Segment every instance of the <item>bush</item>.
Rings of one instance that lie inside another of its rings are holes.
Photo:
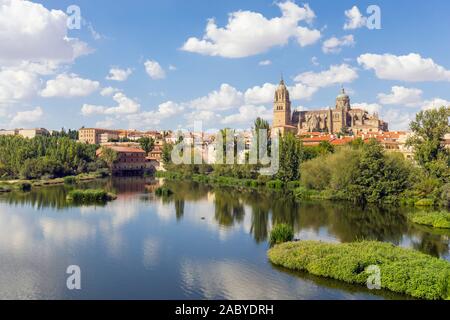
[[[104,203],[116,199],[117,197],[115,194],[107,192],[107,191],[99,189],[89,189],[83,190],[77,189],[69,192],[67,196],[67,200],[72,201],[78,203],[88,204],[89,203]]]
[[[293,190],[301,186],[300,181],[289,181],[287,184],[287,189],[289,190]]]
[[[74,176],[68,176],[64,178],[64,184],[71,185],[76,183],[76,177]]]
[[[159,187],[155,190],[155,194],[158,196],[169,196],[173,194],[173,192],[170,188],[164,187]]]
[[[415,206],[420,207],[429,207],[434,206],[434,200],[432,199],[420,199],[419,201],[415,202]]]
[[[299,187],[294,190],[294,195],[297,200],[307,200],[311,199],[312,194],[313,194],[312,190],[308,189],[304,187]]]
[[[441,195],[441,203],[443,206],[450,207],[450,183],[446,183],[442,188]]]
[[[411,214],[410,217],[411,221],[418,224],[430,226],[436,228],[441,228],[450,229],[450,212],[441,211],[439,212],[420,212]]]
[[[18,184],[18,189],[25,192],[29,191],[33,188],[32,187],[31,183],[27,182],[22,182]]]
[[[275,246],[268,251],[269,260],[273,263],[289,269],[309,272],[315,275],[335,279],[354,284],[366,285],[369,273],[365,271],[367,267],[374,265],[379,267],[381,272],[381,287],[395,292],[409,295],[417,298],[437,300],[438,299],[450,299],[450,262],[427,255],[414,250],[397,247],[388,243],[368,241],[340,244],[332,244],[315,241],[303,241],[294,243],[290,242]]]
[[[293,228],[289,225],[285,224],[278,224],[276,225],[275,225],[270,234],[270,243],[271,245],[280,244],[285,242],[292,241],[294,237],[294,232]]]
[[[266,185],[267,185],[268,188],[275,189],[283,189],[284,185],[284,182],[280,180],[270,180],[272,181],[268,181]]]

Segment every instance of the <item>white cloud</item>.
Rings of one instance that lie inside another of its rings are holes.
[[[244,105],[239,108],[239,112],[235,114],[229,115],[222,119],[221,123],[227,125],[234,124],[243,125],[250,124],[258,117],[269,120],[271,119],[273,114],[272,112],[272,108],[267,108],[263,106]]]
[[[273,63],[269,60],[262,60],[264,61],[260,61],[259,64],[261,66],[267,66],[272,64]]]
[[[67,33],[67,16],[62,10],[48,10],[41,4],[34,3],[29,1],[15,0],[2,0],[0,4],[0,41],[2,49],[0,51],[0,61],[4,61],[15,62],[24,60],[35,61],[48,61],[67,62],[72,61],[78,56],[89,53],[91,51],[86,44],[76,39],[68,38]]]
[[[246,90],[244,95],[246,104],[263,104],[272,103],[274,99],[274,95],[278,85],[269,83],[266,83],[261,86],[255,86]],[[289,86],[288,89],[290,92],[290,96],[291,100],[308,100],[316,93],[318,89],[314,87],[310,87],[300,83],[298,83],[293,86]]]
[[[106,78],[107,80],[118,81],[123,81],[127,80],[130,75],[132,74],[132,70],[129,68],[125,69],[115,68],[111,68],[109,72],[109,74]]]
[[[105,96],[110,96],[117,92],[121,91],[120,90],[116,88],[110,87],[106,87],[102,89],[100,93],[101,95],[107,97]]]
[[[343,46],[344,47],[351,47],[355,45],[355,43],[353,35],[348,35],[340,38],[341,39],[334,37],[330,38],[324,41],[322,47],[322,51],[327,54],[328,53],[337,53],[341,52]]]
[[[345,11],[345,14],[347,18],[346,22],[344,26],[344,30],[348,30],[360,28],[366,26],[367,22],[367,18],[363,16],[357,6],[354,6],[350,9]]]
[[[13,117],[11,121],[11,127],[15,127],[23,125],[27,125],[35,122],[41,119],[43,115],[43,111],[41,107],[36,107],[35,109],[26,111],[20,111],[16,113]]]
[[[36,93],[39,87],[39,81],[37,76],[35,73],[24,70],[12,68],[7,68],[3,69],[0,69],[0,104],[9,103],[28,98]]]
[[[425,110],[434,109],[439,108],[443,106],[447,106],[450,107],[450,101],[443,99],[439,98],[435,98],[433,99],[424,101],[423,104],[422,109]]]
[[[80,97],[89,95],[95,91],[99,88],[100,84],[99,82],[81,78],[74,74],[59,74],[55,79],[47,81],[46,86],[41,92],[41,96],[46,98],[53,97]]]
[[[295,78],[295,81],[300,82],[308,86],[315,87],[326,87],[338,84],[349,83],[353,81],[359,77],[355,69],[346,64],[340,65],[333,65],[327,70],[318,73],[312,72],[306,72],[299,75]]]
[[[148,60],[144,63],[147,74],[153,79],[164,79],[166,76],[166,74],[164,70],[157,61],[152,60]]]
[[[320,39],[321,35],[319,30],[314,30],[297,25],[302,21],[311,22],[316,16],[307,4],[301,7],[290,1],[282,3],[276,3],[282,13],[281,17],[276,17],[269,20],[260,13],[249,11],[240,11],[234,12],[229,15],[228,23],[224,28],[218,27],[214,19],[210,19],[207,24],[205,33],[202,39],[194,37],[189,38],[183,45],[182,50],[212,56],[219,56],[229,58],[238,58],[250,56],[265,52],[272,47],[286,45],[291,38],[295,38],[300,46],[304,46],[311,45]]]
[[[98,128],[113,128],[117,126],[118,122],[116,119],[109,117],[106,118],[106,119],[96,122],[95,126]]]
[[[450,81],[450,71],[437,64],[430,58],[422,58],[419,54],[411,53],[407,55],[399,56],[388,54],[381,55],[375,54],[364,54],[358,57],[357,62],[368,70],[373,69],[375,72],[378,78],[386,80],[397,80],[409,82],[434,81]]]
[[[388,122],[389,126],[389,130],[393,131],[394,130],[407,130],[409,129],[409,125],[415,118],[415,113],[413,112],[405,112],[404,110],[396,109],[389,109],[381,115],[382,119],[387,122]]]
[[[404,106],[414,107],[421,103],[422,99],[422,90],[414,88],[407,88],[400,86],[392,86],[390,94],[386,94],[382,93],[378,94],[378,99],[381,104],[394,105],[406,105]]]
[[[227,84],[222,84],[219,90],[216,90],[203,97],[195,99],[187,103],[189,106],[198,110],[210,110],[221,111],[233,108],[242,105],[243,101],[243,94],[239,91],[233,87]]]
[[[175,102],[171,101],[166,101],[168,102],[161,103],[156,111],[148,111],[130,115],[126,117],[129,121],[131,127],[156,126],[160,124],[162,120],[175,116],[179,115],[185,108],[184,106]]]
[[[382,105],[375,103],[368,103],[362,102],[364,103],[352,103],[352,108],[357,109],[362,109],[370,113],[371,114],[375,113],[379,113],[382,109]]]
[[[169,65],[169,70],[172,71],[176,71],[177,69],[177,67],[173,65]]]
[[[118,105],[114,107],[108,107],[95,105],[85,104],[82,106],[81,113],[85,116],[96,114],[118,115],[127,114],[137,113],[140,109],[140,105],[138,103],[124,95],[121,91],[114,94],[113,99]]]
[[[315,66],[319,66],[318,58],[315,56],[311,58],[311,63]]]

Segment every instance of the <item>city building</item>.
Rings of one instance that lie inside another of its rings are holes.
[[[273,131],[283,134],[290,132],[300,135],[309,132],[345,133],[368,132],[381,132],[388,131],[388,124],[380,119],[377,114],[370,115],[367,111],[351,107],[350,99],[343,88],[341,93],[337,97],[334,109],[329,108],[327,109],[308,111],[291,111],[291,103],[288,90],[282,78],[275,93],[274,106]]]
[[[150,164],[146,157],[145,151],[139,148],[134,147],[130,147],[118,146],[113,145],[107,147],[117,152],[117,159],[111,168],[113,175],[127,175],[142,174],[146,171],[151,169]],[[101,156],[102,148],[101,148],[96,151],[97,156]]]
[[[84,143],[91,144],[100,144],[102,141],[102,135],[104,134],[108,134],[112,136],[116,136],[120,137],[120,135],[124,133],[119,130],[100,129],[96,128],[83,128],[79,129],[79,141]],[[104,136],[103,140],[108,136]]]
[[[20,128],[22,129],[4,130],[0,130],[0,135],[17,135],[22,136],[22,137],[31,139],[37,136],[49,135],[50,134],[48,130],[44,128],[26,129]]]

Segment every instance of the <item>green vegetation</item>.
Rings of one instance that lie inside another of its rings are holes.
[[[118,157],[118,153],[114,150],[110,148],[106,147],[102,147],[100,151],[100,159],[102,159],[110,169],[111,169],[115,162],[117,161]]]
[[[96,171],[105,166],[103,161],[98,161],[95,154],[96,146],[79,143],[67,136],[39,136],[32,139],[29,139],[18,136],[0,136],[0,179],[5,180],[21,179],[24,180],[32,180],[41,179],[46,180]],[[72,137],[74,132],[70,132]]]
[[[422,212],[412,213],[410,216],[411,221],[417,224],[419,224],[433,227],[435,228],[450,229],[450,212],[442,211],[437,211],[433,212]]]
[[[69,192],[67,196],[67,200],[82,204],[99,203],[104,203],[108,201],[114,200],[118,197],[114,194],[100,189],[87,189],[83,190],[81,189],[77,189]]]
[[[164,187],[159,187],[155,190],[155,194],[158,196],[169,196],[173,194],[173,191],[169,188],[162,186]]]
[[[331,244],[314,241],[302,241],[294,243],[290,242],[275,246],[268,251],[269,260],[276,265],[282,266],[289,269],[308,272],[315,275],[335,279],[354,284],[366,285],[369,274],[365,269],[373,264],[381,269],[381,287],[394,292],[410,295],[417,298],[437,300],[438,299],[450,299],[450,263],[413,250],[401,248],[388,243],[367,241],[339,244]]]
[[[146,155],[154,149],[155,142],[153,138],[147,137],[142,137],[144,138],[140,138],[138,141],[141,147],[146,153]]]
[[[280,244],[286,242],[292,241],[294,237],[294,232],[293,227],[287,224],[282,223],[280,224],[275,225],[270,234],[270,244],[273,245]]]

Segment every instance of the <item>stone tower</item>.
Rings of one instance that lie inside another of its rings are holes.
[[[289,92],[286,87],[282,78],[280,83],[275,93],[274,106],[274,111],[273,126],[276,127],[291,126],[291,102],[289,96]]]

